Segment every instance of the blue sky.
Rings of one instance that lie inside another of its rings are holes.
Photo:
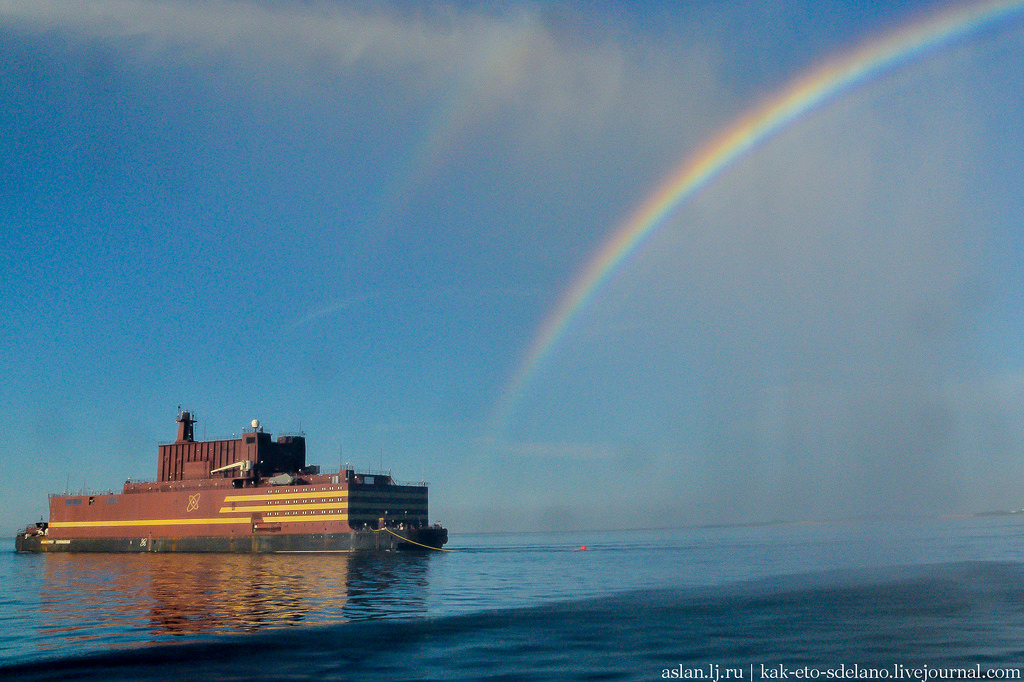
[[[305,431],[311,463],[390,467],[398,478],[430,480],[432,515],[457,530],[627,527],[1019,508],[1024,442],[1022,155],[1024,20],[1019,14],[911,62],[820,107],[745,157],[666,222],[585,309],[499,429],[492,420],[502,393],[547,314],[616,227],[683,159],[739,116],[821,61],[944,7],[941,3],[750,2],[581,4],[509,3],[354,4],[105,2],[0,4],[0,227],[3,493],[0,514],[11,530],[44,514],[46,493],[71,488],[117,489],[126,477],[153,478],[157,443],[172,439],[179,404],[198,413],[197,433],[227,438],[257,416],[274,433]]]

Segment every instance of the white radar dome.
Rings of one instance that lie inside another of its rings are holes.
[[[257,429],[260,427],[260,423],[258,419],[253,419],[251,423],[251,425],[253,429]]]

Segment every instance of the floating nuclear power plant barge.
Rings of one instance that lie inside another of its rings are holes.
[[[320,467],[306,465],[306,445],[304,436],[280,436],[275,440],[256,421],[237,438],[227,440],[195,441],[193,415],[185,410],[179,413],[177,440],[158,446],[158,480],[151,482],[127,481],[119,494],[54,494],[49,497],[49,520],[36,523],[16,535],[17,552],[232,552],[237,553],[377,551],[441,549],[447,540],[447,529],[428,522],[428,489],[426,483],[400,485],[384,472],[362,473],[343,467],[336,473],[320,473]]]

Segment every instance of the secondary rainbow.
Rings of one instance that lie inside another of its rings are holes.
[[[885,35],[853,51],[832,59],[796,79],[764,103],[739,118],[720,135],[679,166],[658,189],[647,197],[612,234],[595,257],[577,278],[539,328],[513,376],[506,385],[495,411],[494,428],[499,431],[506,426],[533,377],[572,323],[614,271],[628,259],[672,212],[699,192],[734,162],[805,114],[842,93],[949,44],[1005,20],[1024,15],[1024,0],[1001,0],[963,5],[941,11]]]

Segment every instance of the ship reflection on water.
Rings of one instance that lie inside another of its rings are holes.
[[[48,648],[69,647],[92,640],[113,638],[122,644],[167,641],[196,635],[231,634],[298,625],[325,625],[349,621],[416,616],[426,612],[427,575],[431,554],[359,554],[197,555],[175,554],[53,554],[45,556],[44,584],[40,587],[40,638]]]

